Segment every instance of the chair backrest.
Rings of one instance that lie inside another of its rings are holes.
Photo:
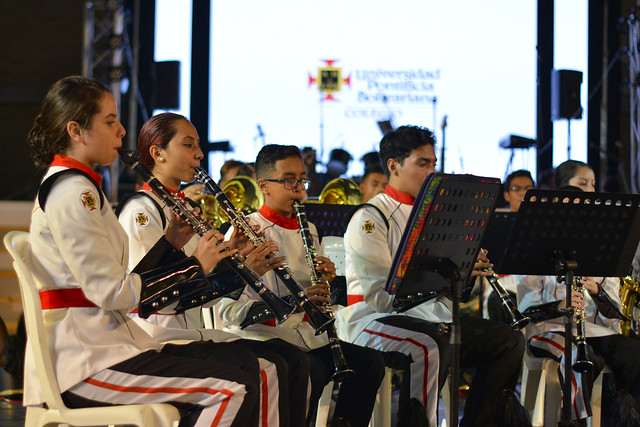
[[[35,285],[30,268],[25,261],[25,256],[29,245],[28,241],[29,233],[22,231],[11,231],[5,235],[4,244],[14,260],[13,264],[19,280],[28,339],[33,352],[39,382],[47,405],[49,409],[64,409],[65,407],[61,397],[54,369],[49,346],[45,331],[39,292]]]

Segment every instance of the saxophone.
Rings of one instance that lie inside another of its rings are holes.
[[[620,279],[620,296],[622,307],[622,312],[627,319],[621,322],[621,334],[627,336],[638,333],[637,326],[639,326],[633,322],[635,322],[634,311],[635,308],[640,308],[640,301],[637,296],[640,292],[640,284],[638,280],[630,276],[628,276]]]
[[[305,252],[305,259],[310,271],[311,285],[315,285],[323,283],[329,285],[323,274],[316,269],[317,265],[316,261],[318,254],[313,242],[303,204],[295,200],[294,205]],[[356,372],[352,371],[348,366],[333,322],[327,332],[335,369],[332,379],[337,382],[341,382]],[[332,318],[334,318],[331,302],[328,302],[321,305],[326,313]]]

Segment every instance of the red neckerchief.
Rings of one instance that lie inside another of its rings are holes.
[[[298,223],[296,218],[288,218],[282,215],[265,205],[263,205],[258,212],[266,219],[277,225],[289,230],[298,229]]]
[[[387,185],[384,191],[384,193],[393,199],[401,203],[409,205],[413,205],[415,201],[414,197],[408,194],[402,192],[394,188],[390,185]]]
[[[173,190],[165,186],[166,189],[171,193],[183,199],[185,198],[185,194],[182,192]],[[156,194],[150,186],[145,182],[142,187],[142,190],[144,190],[152,192],[155,194]]]
[[[56,154],[50,166],[63,166],[71,169],[75,169],[83,171],[87,174],[100,186],[102,182],[102,177],[96,172],[92,169],[86,165],[75,159],[62,155]]]

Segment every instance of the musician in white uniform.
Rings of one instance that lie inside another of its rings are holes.
[[[346,268],[349,306],[337,313],[340,336],[348,341],[395,355],[405,355],[403,380],[398,411],[398,425],[417,425],[414,417],[426,418],[431,426],[436,426],[438,391],[444,382],[450,361],[449,336],[441,326],[451,322],[450,300],[443,296],[436,297],[401,313],[392,306],[394,298],[385,288],[390,269],[412,209],[414,201],[425,179],[435,171],[436,158],[434,149],[435,137],[430,130],[411,126],[403,126],[383,138],[380,145],[381,160],[390,179],[385,191],[369,201],[372,206],[366,205],[355,213],[350,221],[345,234]],[[506,325],[473,317],[461,317],[462,346],[460,367],[476,367],[470,394],[466,401],[462,425],[492,425],[498,405],[497,397],[503,389],[514,390],[520,369],[524,347],[523,335],[513,331]],[[482,253],[475,265],[473,275],[489,275],[481,270],[492,265]]]
[[[584,419],[591,415],[590,398],[593,381],[606,363],[613,373],[617,389],[630,393],[636,405],[636,415],[640,406],[640,340],[620,335],[620,322],[623,317],[619,291],[619,278],[584,277],[579,280],[586,293],[573,290],[571,294],[572,307],[585,310],[586,340],[589,360],[594,364],[594,372],[589,376],[572,371],[571,419]],[[558,283],[555,277],[547,276],[524,276],[518,287],[519,310],[531,318],[531,323],[526,329],[529,349],[534,356],[555,358],[560,364],[559,376],[562,384],[564,380],[564,317],[560,310],[565,307],[566,285]],[[556,185],[560,188],[594,192],[596,183],[594,171],[587,163],[569,160],[556,167]],[[576,360],[577,352],[575,344],[572,348],[572,365]],[[575,322],[571,333],[576,334]]]
[[[262,363],[263,387],[269,387],[262,397],[263,417],[268,416],[265,424],[283,426],[304,424],[309,367],[306,355],[295,347],[279,340],[261,341],[239,339],[237,335],[216,329],[204,329],[201,317],[201,306],[212,306],[220,299],[210,299],[214,296],[205,295],[210,301],[200,299],[195,307],[184,310],[180,308],[167,308],[144,319],[132,314],[135,321],[150,334],[162,341],[177,339],[209,340],[216,343],[211,345],[212,356],[223,362],[233,364],[239,347],[250,350],[260,357],[276,364],[278,372]],[[181,182],[191,182],[194,178],[194,168],[198,167],[203,156],[196,129],[185,117],[172,113],[161,113],[148,120],[141,129],[138,141],[139,159],[170,192],[184,201],[184,195],[177,190]],[[164,206],[161,198],[145,183],[141,191],[124,200],[118,208],[119,220],[129,237],[130,252],[129,257],[130,265],[136,265],[163,235],[176,235],[183,245],[181,249],[188,255],[193,253],[200,238],[193,229]],[[263,251],[274,250],[273,242],[267,242],[254,250],[247,262],[259,275],[281,264],[275,260],[267,268]],[[221,286],[231,286],[234,290],[245,283],[230,270],[210,277],[210,281],[217,280]],[[239,248],[247,240],[240,238],[234,240]],[[262,254],[261,260],[255,254]]]
[[[72,407],[119,404],[170,402],[182,411],[184,425],[225,425],[238,426],[257,425],[259,372],[256,357],[248,357],[243,368],[208,360],[198,343],[186,345],[164,345],[153,338],[128,317],[128,312],[137,306],[146,283],[139,274],[128,273],[128,239],[100,188],[100,176],[90,168],[95,165],[108,165],[116,159],[125,131],[118,119],[115,100],[101,83],[82,77],[69,77],[59,81],[51,87],[29,133],[29,140],[37,166],[48,168],[33,211],[26,259],[40,292],[48,345],[51,350],[56,378],[66,404]],[[166,239],[160,239],[152,251],[156,259],[145,257],[139,265],[142,274],[150,268],[159,268],[166,275],[160,283],[174,286],[176,269],[191,271],[200,278],[227,254],[219,251],[225,245],[218,245],[215,231],[204,235],[198,245],[198,258],[187,258],[172,247]],[[24,405],[31,406],[42,404],[44,399],[38,384],[31,347],[27,346]],[[165,262],[167,254],[175,261]]]
[[[265,197],[265,204],[259,211],[250,215],[251,223],[259,225],[268,239],[275,241],[279,249],[278,254],[286,257],[286,262],[297,280],[305,289],[310,300],[317,304],[331,302],[327,295],[331,291],[323,284],[310,286],[310,270],[305,261],[305,251],[293,205],[294,201],[303,201],[306,197],[306,188],[310,182],[306,179],[305,166],[298,148],[294,146],[266,145],[260,151],[256,160],[256,173],[259,186]],[[383,360],[377,352],[344,342],[342,346],[348,366],[356,372],[352,377],[342,382],[333,420],[343,419],[353,427],[368,425],[375,401],[376,393],[384,375]],[[312,388],[310,418],[315,418],[315,406],[324,386],[329,382],[334,369],[334,364],[326,333],[317,336],[314,329],[307,320],[305,312],[299,311],[277,326],[273,320],[246,327],[237,333],[249,338],[262,339],[266,337],[279,337],[308,352],[311,362]],[[230,325],[238,326],[250,320],[260,300],[253,290],[247,288],[238,300],[223,298],[220,308],[220,317]],[[281,297],[291,293],[273,271],[269,271],[263,277],[268,287]],[[321,271],[335,277],[335,265],[327,257],[319,256]],[[310,223],[310,229],[318,249],[317,231],[314,225]]]

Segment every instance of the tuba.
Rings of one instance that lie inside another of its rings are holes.
[[[635,309],[640,307],[640,299],[638,299],[638,295],[640,292],[640,284],[638,280],[630,276],[628,276],[620,279],[620,296],[622,308],[622,312],[627,319],[621,322],[621,334],[627,336],[634,334],[638,334],[637,312]]]
[[[362,194],[357,184],[353,180],[345,178],[335,178],[328,183],[323,189],[319,197],[319,203],[324,204],[353,205],[358,205],[362,204],[363,200]]]

